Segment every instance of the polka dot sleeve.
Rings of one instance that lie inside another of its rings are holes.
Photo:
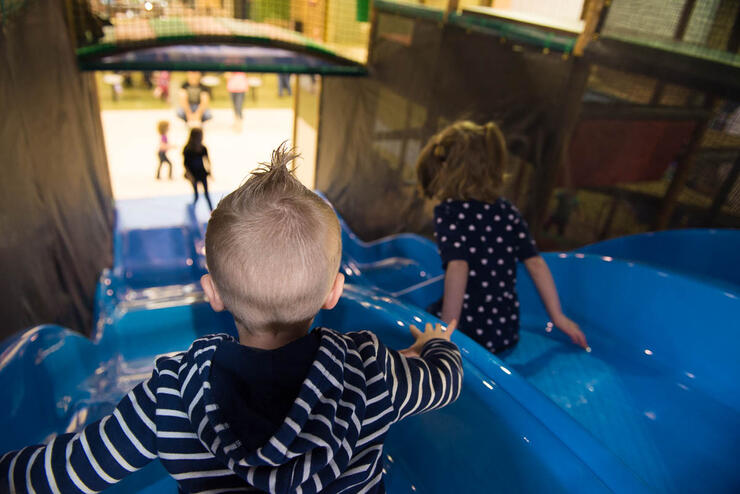
[[[513,230],[515,235],[516,248],[516,256],[519,261],[523,261],[539,254],[536,244],[530,233],[526,222],[516,208],[512,206],[514,217],[514,226]]]
[[[435,236],[444,268],[451,260],[467,260],[467,249],[466,245],[467,239],[465,235],[465,213],[460,209],[456,208],[454,204],[448,203],[443,203],[435,209]]]

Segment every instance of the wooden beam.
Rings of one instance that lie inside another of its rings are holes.
[[[703,137],[711,119],[711,113],[694,130],[686,151],[678,161],[673,178],[662,200],[654,225],[654,230],[662,230],[668,228],[680,196],[687,182],[697,154],[701,145]],[[715,96],[711,96],[707,102],[707,108],[712,109],[717,99]]]
[[[711,117],[714,113],[704,108],[655,106],[648,106],[617,102],[612,103],[583,103],[580,116],[581,120],[654,120],[687,121],[691,120],[702,122],[708,117]]]
[[[740,6],[736,12],[735,18],[733,24],[730,36],[726,47],[726,51],[733,53],[737,53],[740,46]]]
[[[673,38],[677,41],[682,41],[689,23],[696,1],[697,0],[686,0],[683,6],[680,17],[675,30]],[[655,6],[659,9],[661,7]]]
[[[740,175],[740,155],[739,153],[734,162],[732,169],[721,185],[707,214],[704,226],[712,226],[720,212],[730,192],[732,191],[737,180]]]
[[[598,237],[598,240],[601,241],[607,239],[615,218],[618,209],[621,201],[621,197],[617,194],[611,198],[611,203],[609,207],[608,213]]]
[[[372,59],[373,52],[373,48],[377,36],[378,20],[378,12],[374,2],[372,2],[370,6],[370,27],[368,39],[368,45],[366,63],[367,66],[370,66]]]

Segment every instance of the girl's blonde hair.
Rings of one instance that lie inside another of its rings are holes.
[[[420,153],[416,166],[418,181],[424,196],[434,199],[454,199],[458,200],[473,199],[492,203],[499,197],[502,184],[504,171],[507,161],[507,150],[504,137],[498,126],[492,122],[480,125],[470,121],[459,121],[450,125],[432,137]]]
[[[169,127],[169,122],[165,120],[163,120],[158,122],[157,127],[159,134],[161,135],[165,134],[168,131]]]

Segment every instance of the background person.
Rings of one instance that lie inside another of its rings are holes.
[[[235,121],[235,126],[240,131],[243,119],[242,111],[245,95],[249,88],[247,74],[243,72],[232,72],[224,74],[227,80],[227,89],[230,95],[232,102],[236,120]]]
[[[169,121],[163,120],[158,123],[158,132],[160,136],[158,150],[158,158],[159,162],[156,174],[156,179],[160,180],[160,174],[163,164],[166,163],[169,167],[169,179],[173,179],[173,170],[172,164],[167,155],[167,151],[172,147],[169,145],[167,133],[169,129]]]
[[[199,125],[213,117],[209,109],[211,97],[211,93],[209,88],[201,82],[201,72],[189,71],[187,74],[187,80],[182,84],[179,96],[179,106],[177,110],[178,117],[185,121],[191,127]]]
[[[187,143],[183,150],[184,166],[186,170],[186,176],[193,186],[194,192],[194,196],[193,205],[195,205],[199,197],[197,184],[199,183],[203,186],[204,194],[209,208],[212,212],[213,208],[208,189],[207,178],[210,174],[211,165],[207,149],[203,144],[203,132],[201,128],[197,127],[191,129],[189,138]],[[206,161],[208,165],[206,168]]]

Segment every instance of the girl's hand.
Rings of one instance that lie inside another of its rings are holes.
[[[453,319],[447,327],[443,327],[439,322],[433,327],[431,323],[426,323],[424,332],[420,331],[414,324],[409,326],[411,332],[415,339],[414,344],[406,349],[400,351],[401,354],[407,357],[419,357],[424,345],[431,340],[437,338],[449,341],[451,335],[456,328],[457,321]]]
[[[588,344],[584,334],[576,323],[564,315],[561,314],[558,318],[553,320],[554,325],[563,332],[570,337],[573,343],[587,350],[588,350]]]

